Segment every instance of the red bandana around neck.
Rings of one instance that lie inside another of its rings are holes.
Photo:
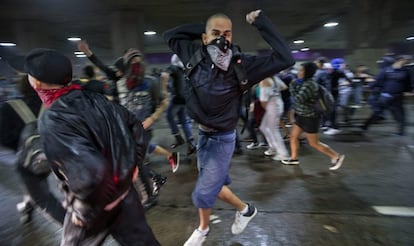
[[[81,90],[81,86],[77,84],[72,84],[68,86],[67,86],[57,89],[35,89],[35,90],[46,107],[50,107],[51,104],[58,99],[61,95],[65,94],[70,91],[75,90]]]

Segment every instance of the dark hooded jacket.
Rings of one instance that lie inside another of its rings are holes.
[[[187,106],[189,115],[196,121],[201,124],[218,131],[227,131],[234,130],[237,124],[239,118],[241,102],[241,97],[244,92],[240,88],[238,79],[232,66],[230,66],[228,71],[224,71],[215,66],[207,52],[205,45],[193,43],[193,41],[201,38],[202,33],[205,31],[205,25],[201,24],[187,24],[171,29],[164,33],[164,37],[172,51],[186,64],[198,49],[202,49],[204,56],[198,65],[192,70],[189,82],[192,88],[190,91],[187,99],[192,96],[196,96],[197,99],[188,101]],[[292,66],[295,62],[291,54],[289,46],[273,26],[269,18],[262,11],[252,25],[256,27],[265,41],[271,46],[272,50],[269,55],[259,56],[246,55],[242,53],[239,57],[243,64],[248,80],[248,88],[258,83],[265,78],[272,76],[280,71]]]
[[[146,148],[143,139],[143,127],[140,121],[135,120],[135,116],[119,104],[108,101],[103,95],[91,92],[75,90],[67,93],[58,98],[42,115],[39,121],[39,130],[43,147],[47,157],[52,165],[52,169],[61,182],[65,195],[67,209],[75,212],[78,217],[87,222],[98,218],[106,206],[120,197],[131,188],[133,171],[143,160]]]

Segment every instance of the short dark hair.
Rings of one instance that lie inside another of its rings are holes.
[[[83,73],[90,79],[95,77],[95,73],[94,68],[92,65],[88,65],[83,68]]]
[[[217,13],[212,15],[207,19],[206,24],[206,30],[207,32],[207,28],[210,23],[212,19],[221,18],[226,19],[230,21],[231,21],[230,17],[229,17],[226,15],[222,13]]]
[[[300,65],[303,66],[304,70],[305,70],[304,79],[305,80],[309,79],[313,77],[317,69],[317,67],[315,63],[311,62],[307,62]]]
[[[316,60],[316,62],[322,65],[327,62],[327,58],[325,57],[318,57]]]

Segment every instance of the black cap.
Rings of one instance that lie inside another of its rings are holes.
[[[55,50],[42,48],[38,48],[30,51],[25,57],[24,68],[25,72],[29,74],[40,81],[49,84],[54,84],[65,85],[72,81],[72,66],[71,62],[68,57]]]

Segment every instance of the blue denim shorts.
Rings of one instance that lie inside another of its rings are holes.
[[[192,198],[194,205],[198,208],[211,208],[213,207],[219,193],[224,185],[230,185],[231,180],[228,174],[230,164],[235,146],[236,135],[235,131],[223,132],[218,132],[208,133],[200,130],[198,138],[198,151],[197,149],[198,169],[199,173],[195,188],[192,194]]]

